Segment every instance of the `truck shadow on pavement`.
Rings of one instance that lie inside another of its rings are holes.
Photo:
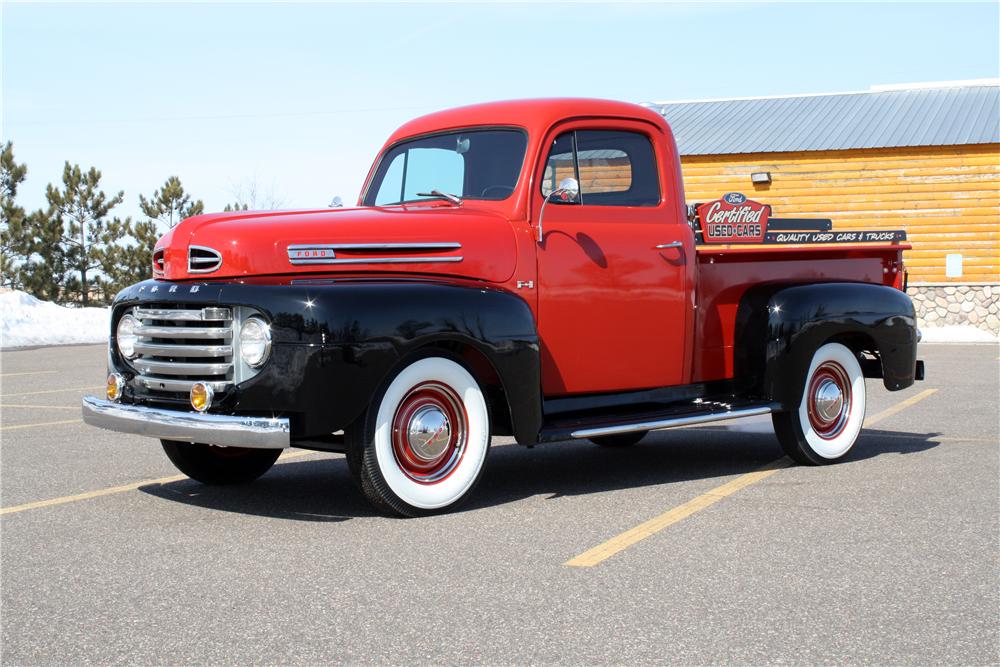
[[[547,500],[750,473],[784,455],[772,432],[741,432],[720,428],[699,428],[649,434],[639,445],[625,449],[602,448],[583,440],[540,445],[531,450],[515,445],[493,444],[484,475],[468,502],[455,511],[459,513],[497,506],[540,495]],[[367,503],[354,485],[342,456],[281,463],[251,485],[208,486],[189,480],[145,486],[138,489],[151,496],[196,507],[277,519],[313,522],[340,522],[355,518],[384,516]],[[866,430],[850,455],[839,466],[880,456],[919,453],[938,446],[938,433],[922,434]]]

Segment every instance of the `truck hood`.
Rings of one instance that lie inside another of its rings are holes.
[[[354,272],[376,272],[442,274],[502,283],[513,275],[516,259],[516,243],[513,228],[505,218],[493,212],[465,208],[427,205],[411,207],[335,209],[271,212],[245,212],[200,215],[184,220],[159,240],[154,249],[154,277],[172,280],[232,278],[261,275]]]

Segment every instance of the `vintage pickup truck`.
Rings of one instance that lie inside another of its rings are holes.
[[[664,118],[642,106],[601,100],[557,99],[492,103],[444,111],[408,122],[391,136],[373,164],[356,208],[200,215],[183,221],[155,244],[152,278],[121,291],[113,305],[106,398],[85,397],[82,416],[91,425],[160,439],[167,455],[183,473],[206,484],[245,483],[265,473],[287,447],[342,452],[363,495],[385,511],[411,517],[446,510],[468,497],[483,471],[492,435],[512,435],[521,446],[574,438],[616,448],[634,444],[651,430],[771,413],[779,444],[797,462],[816,466],[847,456],[858,437],[865,414],[865,378],[880,378],[890,392],[922,379],[913,306],[904,291],[904,232],[833,232],[830,221],[771,218],[771,209],[734,192],[696,207],[686,205],[676,144]]]

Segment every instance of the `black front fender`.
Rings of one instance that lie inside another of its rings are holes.
[[[160,301],[252,307],[265,315],[271,324],[273,345],[271,357],[258,375],[243,383],[219,402],[220,412],[292,415],[292,437],[307,438],[322,436],[348,426],[365,410],[375,393],[406,359],[434,346],[453,353],[473,370],[495,375],[504,391],[513,434],[520,443],[533,444],[541,425],[540,363],[537,333],[532,312],[524,300],[508,292],[472,283],[409,279],[380,279],[284,280],[252,279],[238,283],[204,283],[195,294],[185,284],[176,292],[170,292],[171,283],[148,281],[123,291],[115,302],[116,318],[126,306]]]

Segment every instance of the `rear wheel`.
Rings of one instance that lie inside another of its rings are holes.
[[[205,484],[216,485],[235,484],[253,481],[269,470],[281,454],[282,449],[265,449],[229,447],[161,440],[162,447],[169,458],[179,470],[189,477]]]
[[[814,355],[807,373],[802,397],[797,409],[771,415],[776,435],[786,453],[797,462],[807,465],[821,465],[831,463],[845,457],[853,447],[861,430],[865,415],[866,400],[864,376],[857,358],[850,349],[840,343],[829,343],[820,347]]]
[[[633,446],[642,440],[650,431],[637,431],[635,432],[623,433],[619,434],[590,438],[590,441],[602,447],[615,448],[623,448]]]
[[[452,509],[466,498],[480,478],[490,443],[489,415],[485,396],[473,376],[462,365],[443,357],[426,357],[407,365],[372,402],[364,415],[345,431],[349,469],[362,492],[376,506],[399,515],[411,517]]]

